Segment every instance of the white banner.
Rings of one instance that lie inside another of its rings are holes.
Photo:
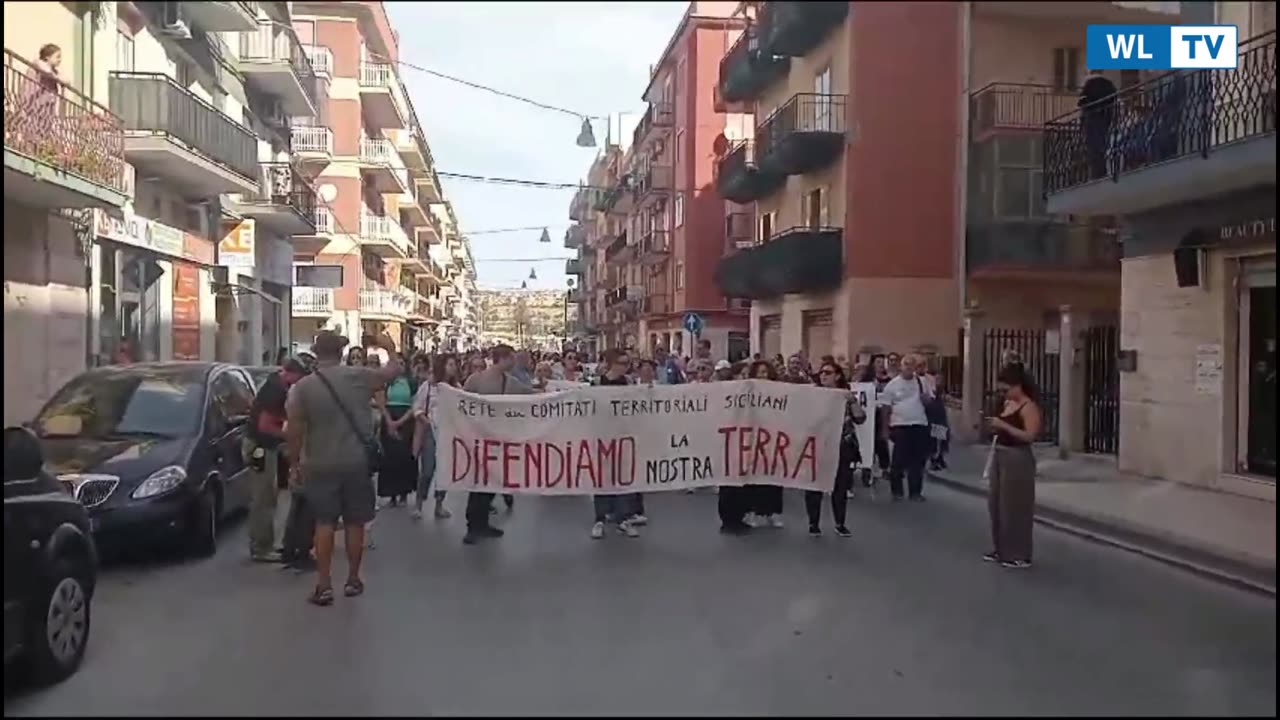
[[[436,423],[437,455],[436,488],[441,489],[553,495],[617,494],[754,483],[808,490],[830,491],[838,463],[839,444],[846,392],[778,382],[749,380],[667,386],[588,387],[535,395],[479,396],[440,384]]]
[[[867,417],[863,424],[856,427],[860,453],[859,467],[869,469],[875,466],[875,458],[874,449],[876,434],[877,408],[877,384],[873,382],[851,384],[851,388],[855,399],[865,412]]]

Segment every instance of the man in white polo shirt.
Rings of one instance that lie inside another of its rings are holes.
[[[923,501],[923,485],[924,469],[931,450],[932,441],[925,403],[933,397],[933,388],[916,373],[922,359],[917,355],[911,354],[901,359],[899,375],[886,384],[878,399],[881,410],[881,427],[887,427],[890,440],[893,444],[891,465],[889,475],[891,493],[895,502],[903,498],[902,479],[906,474],[908,498],[913,501]]]

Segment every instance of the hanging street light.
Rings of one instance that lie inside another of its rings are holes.
[[[521,287],[522,290],[526,290],[527,288],[527,282],[523,281],[522,280]]]
[[[548,230],[545,226],[542,230],[539,240],[540,243],[551,243],[551,238]]]
[[[582,123],[581,129],[576,141],[577,146],[587,148],[593,148],[597,146],[592,127],[589,118],[584,117]]]
[[[529,280],[537,280],[536,268],[531,267],[529,275]]]

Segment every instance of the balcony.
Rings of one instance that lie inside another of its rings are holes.
[[[384,258],[391,259],[409,257],[413,251],[411,244],[404,230],[396,220],[388,216],[374,214],[367,211],[361,214],[360,223],[361,246]]]
[[[1096,273],[1111,276],[1118,281],[1120,269],[1121,248],[1114,229],[1084,224],[1071,224],[1045,220],[994,223],[969,226],[966,235],[966,270],[970,277],[1025,277],[1051,279],[1064,273]]]
[[[407,192],[399,196],[399,207],[407,232],[423,226],[427,226],[433,215],[429,209],[429,203],[420,200],[416,184],[410,183]]]
[[[293,117],[317,117],[318,101],[316,96],[317,78],[308,56],[291,27],[272,22],[261,22],[256,29],[241,34],[238,66],[251,87],[262,93],[278,98],[283,111]]]
[[[970,95],[970,135],[973,142],[979,142],[994,134],[1006,132],[1027,132],[1042,133],[1046,123],[1067,113],[1076,107],[1079,96],[1078,92],[1059,89],[1045,85],[1013,83],[991,83]]]
[[[612,188],[599,194],[598,199],[594,206],[595,211],[610,212],[620,214],[627,214],[632,208],[633,193],[631,175],[622,175]]]
[[[257,3],[231,0],[217,0],[205,1],[181,2],[179,16],[200,30],[207,32],[241,32],[253,30],[257,24]]]
[[[256,192],[241,194],[238,201],[230,203],[231,209],[245,217],[254,219],[263,226],[284,236],[315,234],[315,191],[288,162],[267,162],[260,165],[260,183]]]
[[[118,208],[123,206],[131,194],[125,184],[124,136],[120,119],[105,108],[71,88],[44,74],[19,56],[4,49],[4,191],[6,196],[30,206],[53,208]]]
[[[567,249],[578,249],[584,246],[586,238],[586,229],[581,225],[576,224],[569,227],[566,231],[564,238],[564,247]]]
[[[394,166],[398,154],[392,142],[384,138],[376,138],[363,137],[360,142],[360,170],[365,179],[376,192],[383,194],[400,194],[408,192],[409,186],[407,169]]]
[[[334,65],[332,52],[327,47],[316,45],[302,45],[303,49],[307,57],[316,76],[323,79],[331,80],[333,76]]]
[[[750,140],[741,140],[733,144],[729,149],[717,162],[715,181],[718,194],[727,199],[737,203],[749,203],[768,196],[780,188],[785,184],[786,176],[782,174],[762,172],[756,162],[756,144]]]
[[[295,234],[291,237],[295,257],[313,257],[324,250],[337,232],[337,226],[331,211],[327,207],[319,206],[314,208],[312,215],[312,221],[313,229],[309,232]]]
[[[725,296],[730,298],[761,299],[777,298],[789,293],[808,293],[828,290],[840,286],[843,275],[843,231],[839,228],[796,227],[780,232],[767,242],[737,252],[721,260],[714,271],[715,282]]]
[[[335,312],[334,291],[329,288],[301,287],[294,286],[292,290],[291,314],[295,317],[322,317],[327,319]]]
[[[756,154],[760,170],[766,173],[784,176],[802,174],[826,167],[839,158],[845,144],[845,120],[846,96],[802,93],[794,96],[759,125],[755,131]]]
[[[608,245],[605,252],[605,258],[607,263],[625,263],[630,261],[633,257],[634,246],[629,242],[627,233],[624,231],[615,237]]]
[[[612,308],[624,303],[631,299],[628,295],[628,286],[618,286],[607,291],[605,297],[605,303],[606,307]]]
[[[674,304],[671,297],[663,291],[651,294],[647,294],[642,300],[640,304],[640,309],[642,314],[647,316],[654,315],[664,315],[674,312]]]
[[[318,126],[292,126],[291,131],[291,138],[292,150],[299,160],[306,162],[317,162],[328,163],[333,157],[333,134],[330,128]]]
[[[716,86],[716,102],[718,110],[726,104],[732,105],[752,100],[765,88],[774,83],[785,79],[789,71],[790,59],[760,51],[758,26],[748,26],[720,61],[718,82]]]
[[[362,320],[378,320],[401,321],[406,320],[414,303],[411,297],[390,287],[378,285],[371,285],[360,289],[358,298],[360,311]]]
[[[1047,212],[1053,214],[1124,215],[1275,182],[1277,107],[1276,82],[1276,35],[1273,31],[1241,43],[1236,70],[1175,71],[1124,90],[1111,97],[1045,124],[1044,165]]]
[[[650,139],[655,138],[670,130],[674,122],[674,107],[671,102],[660,101],[649,104],[646,112],[633,133],[633,147],[638,149],[643,147]]]
[[[598,194],[598,190],[586,187],[580,187],[573,197],[571,201],[569,212],[569,219],[575,222],[584,222],[591,219],[595,201]]]
[[[401,128],[407,124],[401,108],[401,102],[398,97],[399,89],[398,79],[394,68],[391,64],[364,62],[360,64],[359,88],[362,110],[367,124],[376,129]]]
[[[416,240],[421,243],[424,242],[428,245],[433,245],[442,242],[442,232],[439,221],[434,215],[434,213],[428,212],[427,215],[428,222],[415,228]]]
[[[642,205],[652,197],[665,197],[674,187],[674,175],[672,167],[667,165],[652,165],[640,172],[635,179],[635,194],[637,206]]]
[[[650,229],[642,234],[639,251],[641,263],[648,265],[657,264],[667,259],[671,252],[671,233],[663,229]]]
[[[849,10],[849,2],[807,0],[803,2],[767,2],[763,4],[760,21],[763,48],[775,55],[797,57],[803,56],[818,46],[836,28],[843,22]]]
[[[390,133],[394,140],[395,146],[405,167],[411,171],[419,173],[426,172],[429,166],[428,157],[421,143],[416,130],[408,128],[401,128]]]
[[[433,204],[443,202],[444,197],[439,184],[439,180],[433,167],[425,172],[413,175],[413,184],[417,186],[417,190],[419,198],[429,204]]]
[[[579,276],[584,274],[584,268],[580,258],[569,258],[566,261],[564,274],[572,276]]]
[[[124,142],[125,158],[143,175],[160,177],[189,196],[207,197],[225,193],[254,193],[258,188],[257,138],[241,125],[164,74],[112,72],[109,78],[110,107],[121,119],[126,130]]]

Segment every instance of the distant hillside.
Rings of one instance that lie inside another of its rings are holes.
[[[481,290],[476,292],[480,331],[482,344],[505,342],[521,346],[554,346],[554,339],[565,337],[565,292],[541,290]],[[576,304],[568,307],[570,324],[576,320]]]

